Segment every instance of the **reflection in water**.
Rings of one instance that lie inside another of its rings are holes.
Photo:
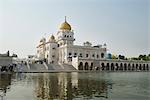
[[[149,77],[150,73],[137,73],[139,72],[131,73],[98,73],[94,72],[82,73],[75,72],[71,73],[27,73],[5,74],[0,74],[0,100],[3,100],[4,96],[6,99],[4,100],[67,100],[73,100],[71,99],[80,100],[90,100],[88,99],[97,100],[145,100],[149,100],[150,96],[150,81]]]
[[[0,96],[1,100],[3,100],[4,96],[6,96],[6,93],[10,88],[12,75],[10,74],[0,74]]]
[[[74,98],[85,98],[89,99],[102,97],[103,98],[107,98],[108,84],[103,80],[99,81],[95,79],[95,80],[90,78],[87,72],[87,75],[80,73],[81,74],[75,73],[58,73],[54,75],[52,74],[41,74],[39,77],[38,75],[37,84],[35,88],[35,93],[38,100],[44,99],[48,100],[55,99],[59,99],[63,100],[65,99],[72,100]],[[83,75],[83,79],[82,77]],[[110,83],[109,85],[111,85]]]

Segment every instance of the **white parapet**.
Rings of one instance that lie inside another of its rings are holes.
[[[30,66],[28,61],[26,61],[28,69],[30,70]]]
[[[43,64],[48,71],[48,67],[46,63],[44,61]]]
[[[72,63],[73,67],[77,69],[78,71],[78,57],[73,57],[72,59]]]

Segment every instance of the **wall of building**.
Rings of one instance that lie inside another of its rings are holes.
[[[12,57],[0,57],[0,66],[7,66],[11,64],[12,64]]]
[[[57,34],[55,34],[56,40],[56,41],[60,46],[68,44],[66,45],[73,45],[73,41],[76,39],[74,39],[74,35],[73,31],[69,30],[59,30]]]
[[[150,71],[150,62],[148,61],[138,61],[122,60],[100,60],[84,59],[78,59],[78,69],[81,70],[94,70],[109,71]],[[90,65],[93,63],[93,66]]]
[[[72,45],[74,46],[66,46],[68,45],[61,47],[59,49],[60,57],[59,57],[61,62],[65,63],[69,63],[72,62],[72,57],[79,57],[83,59],[88,59],[92,60],[90,59],[95,60],[106,59],[106,49],[104,48],[96,48],[92,47],[80,46]],[[103,57],[102,55],[103,53]]]

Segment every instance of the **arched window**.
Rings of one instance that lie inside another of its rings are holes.
[[[80,52],[79,57],[82,57],[82,53],[81,54]]]
[[[99,58],[99,55],[97,53],[97,58]]]
[[[86,54],[86,57],[88,57],[88,54]]]
[[[86,67],[83,69],[88,70],[89,68],[88,62],[86,62],[84,67]]]
[[[92,57],[95,57],[95,54],[93,54]]]
[[[104,70],[105,70],[105,66],[104,63],[101,63],[101,67],[102,65],[101,69]]]
[[[101,53],[101,58],[104,58],[104,53]]]
[[[83,70],[83,64],[84,63],[80,62],[78,68],[78,70]]]
[[[77,53],[74,53],[74,57],[78,56],[77,55]]]
[[[93,67],[93,63],[92,61],[90,68],[90,70],[95,69]]]
[[[69,58],[72,54],[71,51],[70,53],[69,51]]]
[[[103,66],[101,67],[105,67],[104,63],[100,64]]]
[[[109,67],[109,63],[108,62],[106,66]]]
[[[116,63],[117,68],[118,67],[118,63]]]
[[[77,54],[78,53],[74,53],[75,57]]]
[[[56,55],[52,55],[53,59],[55,56]]]

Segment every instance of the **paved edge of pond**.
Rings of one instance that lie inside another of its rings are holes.
[[[119,73],[132,72],[150,72],[148,71],[101,71],[91,70],[93,71],[89,70],[43,70],[39,71],[32,70],[28,71],[17,71],[19,72],[15,71],[15,73],[49,73],[62,72],[97,72],[106,73],[104,72],[108,73],[112,73],[114,72],[117,73],[115,72]]]
[[[47,71],[43,70],[45,71],[26,71],[14,72],[17,73],[52,73],[55,72],[53,73],[58,72],[101,72],[99,71],[86,71],[72,70],[45,70]]]

